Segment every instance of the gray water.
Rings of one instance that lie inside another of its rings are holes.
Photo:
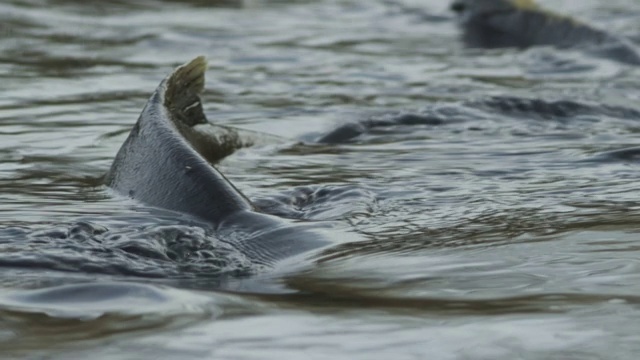
[[[481,51],[462,49],[445,1],[398,0],[234,1],[140,1],[8,0],[0,6],[0,358],[69,359],[636,359],[640,349],[640,193],[637,187],[640,133],[640,70],[575,52],[546,49]],[[200,54],[209,58],[204,107],[210,121],[279,136],[283,140],[238,151],[217,166],[248,198],[283,216],[327,224],[334,246],[272,270],[255,268],[236,250],[217,242],[206,225],[186,216],[144,207],[102,186],[99,182],[153,90],[174,67]],[[632,0],[543,1],[545,5],[633,39],[640,39],[640,3]],[[346,144],[320,145],[309,140],[344,123],[374,119],[397,119],[405,113],[431,117],[431,123],[378,127]],[[544,101],[529,108],[505,97]]]

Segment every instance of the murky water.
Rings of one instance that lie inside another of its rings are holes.
[[[640,70],[578,53],[548,49],[482,51],[462,49],[445,1],[320,0],[314,1],[138,1],[11,0],[0,4],[0,235],[0,358],[46,359],[570,359],[635,359],[639,351],[640,287],[640,194],[637,188],[640,121]],[[204,108],[211,121],[280,136],[284,140],[239,151],[218,166],[239,189],[270,212],[329,225],[334,245],[322,253],[272,271],[258,271],[234,248],[216,241],[207,226],[188,217],[149,208],[122,197],[98,183],[153,90],[171,68],[201,54],[210,59]],[[632,0],[592,1],[568,0],[542,3],[634,39],[640,38],[640,3]],[[403,118],[410,114],[430,121],[376,128],[346,144],[318,145],[309,140],[347,122]]]

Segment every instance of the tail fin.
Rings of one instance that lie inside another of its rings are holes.
[[[204,75],[207,67],[207,62],[204,56],[199,56],[188,63],[180,66],[165,80],[164,105],[169,111],[174,121],[190,126],[207,123],[207,120],[203,112],[200,95],[204,89],[205,79]]]

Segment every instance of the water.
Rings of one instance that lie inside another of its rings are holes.
[[[548,49],[476,51],[462,49],[443,0],[357,1],[353,0],[212,2],[208,1],[126,1],[11,0],[0,5],[0,266],[0,350],[3,358],[54,359],[304,359],[635,359],[638,352],[640,195],[637,190],[640,70],[575,52]],[[204,109],[211,121],[277,135],[285,141],[238,151],[218,167],[240,190],[270,212],[329,225],[334,247],[274,270],[258,271],[240,252],[215,240],[207,226],[185,216],[137,205],[99,184],[153,89],[173,67],[201,54],[209,58]],[[640,4],[632,0],[598,1],[544,1],[544,5],[637,40]],[[429,124],[379,127],[346,144],[326,145],[304,142],[347,122],[371,119],[398,119],[404,113],[432,118]],[[538,106],[527,107],[505,98],[544,99]]]

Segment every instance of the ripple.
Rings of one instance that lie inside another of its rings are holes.
[[[128,226],[110,229],[101,225],[85,222],[81,222],[69,225],[35,231],[18,228],[0,229],[0,266],[12,268],[31,268],[84,273],[106,274],[158,278],[218,277],[224,274],[248,274],[255,270],[255,266],[238,251],[224,242],[219,241],[204,229],[196,226],[180,225],[159,226],[155,224],[148,227]]]
[[[463,50],[445,2],[408,0],[342,1],[246,0],[241,2],[148,0],[141,1],[13,0],[0,4],[0,79],[0,286],[0,352],[5,356],[55,359],[118,358],[165,359],[322,357],[340,359],[460,359],[637,358],[638,287],[638,238],[640,215],[636,162],[640,91],[639,70],[574,52],[545,49]],[[259,146],[242,149],[215,166],[263,211],[287,218],[331,222],[326,231],[336,244],[323,252],[267,271],[218,237],[213,229],[191,218],[142,206],[105,190],[99,182],[157,83],[175,66],[200,53],[209,56],[205,113],[217,124],[277,135]],[[605,5],[573,0],[552,6],[620,35],[637,33],[638,2],[627,0]]]
[[[81,342],[90,343],[98,339],[124,337],[130,334],[182,328],[218,316],[222,313],[210,297],[156,285],[147,285],[123,282],[94,282],[48,287],[29,290],[6,290],[0,298],[0,310],[3,332],[0,336],[0,346],[4,354],[33,355],[76,346]]]
[[[185,300],[200,307],[211,300],[206,297],[165,287],[120,282],[101,282],[58,286],[34,290],[11,291],[4,294],[0,300],[0,307],[12,311],[44,313],[51,317],[62,318],[96,319],[106,314],[139,315],[150,313],[167,313],[173,311],[183,312],[193,306],[185,304]]]

